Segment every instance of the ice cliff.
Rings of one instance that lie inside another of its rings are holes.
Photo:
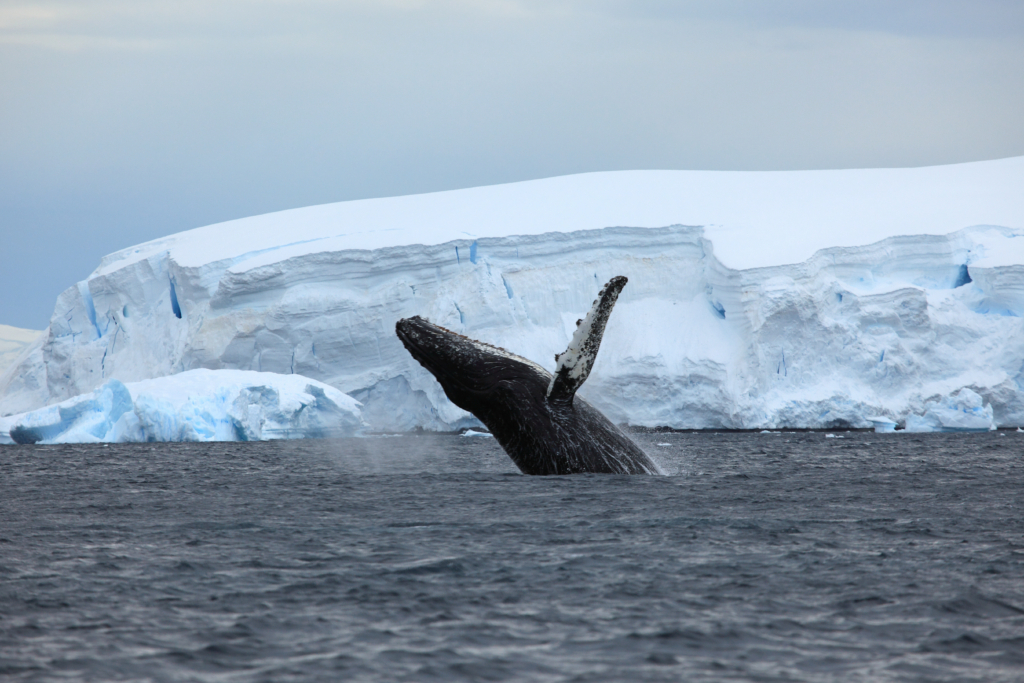
[[[93,391],[114,379],[126,384],[207,367],[300,375],[324,382],[362,402],[362,416],[371,429],[449,429],[475,425],[475,420],[446,401],[434,379],[411,359],[393,333],[396,319],[418,314],[467,335],[510,349],[551,368],[602,284],[617,274],[630,278],[610,321],[584,396],[615,421],[648,426],[743,428],[869,426],[868,415],[900,421],[968,388],[990,405],[997,424],[1024,425],[1024,157],[996,161],[916,169],[786,172],[637,171],[598,173],[423,195],[338,203],[258,216],[187,231],[108,255],[91,275],[59,296],[48,330],[0,380],[0,415],[23,412]]]

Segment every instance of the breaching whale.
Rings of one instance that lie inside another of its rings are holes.
[[[575,394],[590,374],[611,310],[628,279],[620,275],[608,281],[584,319],[577,321],[577,328],[566,351],[556,356],[556,369],[553,375],[538,364],[494,346],[460,335],[417,316],[397,321],[396,333],[412,356],[437,379],[450,401],[480,419],[523,473],[537,475],[584,473],[661,474],[660,469],[639,447],[594,407]]]

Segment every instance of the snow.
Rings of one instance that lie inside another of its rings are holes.
[[[580,394],[614,421],[648,427],[761,429],[870,427],[874,416],[898,423],[969,388],[991,407],[996,425],[1024,425],[1024,157],[934,168],[760,173],[633,171],[588,174],[425,195],[347,202],[269,214],[187,231],[112,254],[85,280],[60,294],[48,330],[0,380],[0,414],[21,413],[92,392],[112,380],[130,384],[204,368],[292,374],[323,382],[363,403],[361,415],[372,431],[458,430],[481,425],[447,401],[437,382],[410,357],[393,333],[396,320],[416,315],[555,369],[554,354],[565,350],[601,286],[616,275],[629,277],[608,322],[598,356]]]
[[[0,443],[45,443],[208,441],[247,441],[277,439],[352,436],[362,427],[358,402],[327,385],[302,376],[232,370],[212,370],[198,369],[172,376],[125,384],[113,378],[89,393],[37,410],[0,419]]]

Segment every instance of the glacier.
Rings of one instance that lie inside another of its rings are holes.
[[[196,369],[170,376],[125,384],[113,378],[91,392],[33,411],[0,418],[0,443],[87,443],[241,441],[299,438],[318,438],[352,436],[360,433],[363,427],[358,402],[334,388],[303,376],[246,371]]]
[[[437,383],[404,350],[393,332],[397,319],[416,315],[536,361],[550,370],[602,284],[618,274],[628,277],[590,377],[579,393],[617,423],[648,427],[748,429],[870,427],[872,417],[897,424],[969,389],[991,407],[996,425],[1024,424],[1024,157],[928,168],[782,172],[625,171],[587,174],[421,195],[342,202],[250,217],[183,232],[107,255],[94,272],[59,296],[48,328],[0,378],[0,415],[20,414],[94,392],[114,380],[130,385],[201,369],[299,376],[324,383],[361,403],[361,417],[372,431],[456,430],[480,426],[476,419],[449,403]]]

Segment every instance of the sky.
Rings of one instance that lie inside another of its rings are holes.
[[[774,170],[922,166],[1024,155],[1024,3],[1019,0],[432,0],[53,0],[0,0],[0,323],[42,330],[47,325],[58,293],[89,275],[104,254],[150,239],[219,221],[325,202],[443,190],[593,171],[636,169]]]

